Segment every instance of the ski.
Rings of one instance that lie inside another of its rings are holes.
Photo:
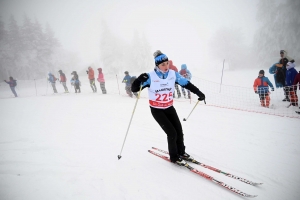
[[[186,159],[182,158],[185,160],[201,166],[203,167],[219,173],[223,174],[228,177],[235,179],[236,179],[247,184],[253,185],[254,186],[263,184],[264,183],[259,183],[253,182],[243,178],[237,176],[223,171],[219,169],[212,167],[208,165],[206,165],[194,159]],[[170,154],[166,151],[162,150],[155,147],[152,147],[152,149],[154,149],[160,152],[167,154]]]
[[[258,196],[256,195],[250,195],[243,192],[223,182],[219,181],[211,176],[200,171],[199,171],[191,166],[187,163],[185,165],[181,165],[184,167],[188,169],[192,172],[201,176],[229,190],[234,193],[244,197],[247,197],[252,198]],[[148,152],[165,160],[171,162],[169,158],[169,157],[166,156],[151,150],[148,150]],[[180,164],[179,166],[181,166]]]

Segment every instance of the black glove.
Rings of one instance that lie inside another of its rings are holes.
[[[86,70],[86,71],[88,75],[88,70]]]
[[[271,88],[271,91],[274,91],[274,88]]]
[[[259,92],[255,91],[256,94],[259,94],[257,93]]]
[[[149,77],[147,73],[143,73],[137,78],[140,82],[144,83],[143,82],[147,81]]]
[[[205,100],[205,96],[200,90],[197,94],[198,98],[199,96],[198,101],[200,101]]]

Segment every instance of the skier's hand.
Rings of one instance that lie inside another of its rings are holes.
[[[88,70],[86,70],[87,75],[88,74]]]
[[[143,82],[147,81],[149,77],[147,73],[143,73],[137,78],[140,82],[144,83]]]
[[[200,90],[199,93],[197,93],[198,98],[199,96],[198,101],[202,101],[205,100],[205,96]]]
[[[274,88],[271,88],[271,91],[274,91]]]
[[[256,94],[258,94],[258,91],[255,91]]]

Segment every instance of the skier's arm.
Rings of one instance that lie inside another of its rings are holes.
[[[139,77],[136,79],[134,81],[131,86],[131,91],[134,92],[138,92],[140,89],[141,83],[142,85],[142,90],[147,87],[150,87],[151,80],[149,75],[147,72],[148,77],[147,80],[142,83],[139,79]]]
[[[257,80],[258,82],[258,79],[255,79],[253,86],[254,92],[257,93],[257,88],[258,84]]]
[[[272,83],[271,83],[267,77],[266,76],[267,81],[266,81],[269,86],[271,87],[272,91],[274,91],[274,87]]]
[[[185,88],[189,90],[193,93],[195,94],[200,98],[197,100],[204,100],[205,98],[205,96],[198,88],[185,78],[181,76],[178,72],[175,72],[176,76],[176,83]]]

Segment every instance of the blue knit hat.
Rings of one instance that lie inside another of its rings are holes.
[[[159,50],[158,50],[153,54],[155,61],[155,65],[157,66],[162,63],[168,61],[168,57]]]

